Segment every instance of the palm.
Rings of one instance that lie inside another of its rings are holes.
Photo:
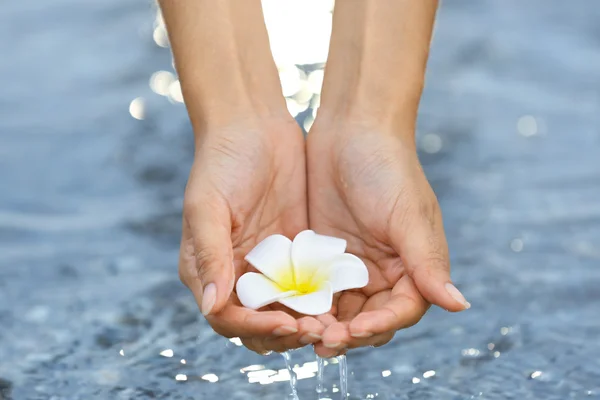
[[[285,131],[271,132],[256,135],[251,132],[244,132],[208,150],[216,153],[217,161],[206,160],[211,166],[213,179],[221,194],[221,202],[226,205],[231,218],[231,238],[237,275],[246,272],[247,264],[243,260],[244,256],[265,237],[277,233],[292,237],[307,226],[304,151],[304,140],[298,127],[294,124]]]
[[[193,257],[183,257],[180,263],[181,279],[192,289],[201,304],[201,288],[193,289],[194,282],[205,281],[202,268],[197,268],[198,263],[203,264],[203,258],[220,258],[216,262],[222,264],[224,259],[233,259],[234,269],[222,285],[232,290],[234,282],[250,268],[243,258],[256,244],[269,235],[280,233],[290,237],[307,228],[304,139],[298,126],[293,122],[270,129],[228,129],[213,136],[207,134],[199,145],[195,163],[192,169],[186,190],[186,206],[184,210],[184,224],[182,248],[197,249]],[[242,308],[234,291],[224,304],[218,307],[220,311],[207,317],[215,331],[225,336],[238,336],[248,339],[247,345],[258,351],[262,351],[264,346],[253,345],[252,339],[268,337],[277,326],[296,326],[298,317],[280,311],[276,313],[262,312],[276,309],[269,308],[256,312]],[[191,245],[194,240],[191,226],[193,224],[211,226],[211,232],[206,232],[206,237],[223,235],[228,241],[217,245],[220,254],[198,252],[198,243]],[[297,343],[288,342],[271,345],[284,351],[286,346],[298,347]],[[302,323],[316,327],[323,326],[313,319]],[[202,215],[191,215],[199,208],[204,210]],[[222,274],[228,274],[228,267],[225,268],[218,279],[224,280]],[[289,318],[294,318],[292,325]]]
[[[348,251],[361,257],[369,269],[369,284],[364,288],[343,293],[338,299],[334,317],[346,326],[361,313],[368,319],[368,312],[378,310],[377,317],[385,317],[386,313],[394,313],[388,306],[392,299],[408,299],[412,308],[405,316],[407,325],[416,322],[427,308],[411,279],[393,240],[392,221],[402,222],[405,216],[415,202],[407,197],[408,193],[430,190],[414,154],[399,140],[391,136],[373,135],[362,132],[359,136],[348,133],[334,144],[325,133],[316,131],[309,138],[307,154],[310,224],[317,232],[345,238],[348,243]],[[342,333],[336,332],[336,336],[343,337]]]

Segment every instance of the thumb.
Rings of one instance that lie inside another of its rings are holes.
[[[392,243],[395,250],[400,256],[402,261],[420,293],[429,303],[437,305],[449,311],[457,312],[470,308],[470,304],[451,281],[448,249],[443,227],[443,223],[439,206],[435,204],[432,218],[421,214],[415,217],[407,224],[394,224],[391,228]]]
[[[197,202],[188,207],[185,212],[184,224],[188,225],[194,249],[197,278],[192,290],[204,316],[217,313],[223,309],[232,292],[235,281],[235,274],[233,264],[233,255],[231,239],[231,218],[227,208],[206,202]]]

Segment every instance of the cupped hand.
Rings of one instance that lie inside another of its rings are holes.
[[[343,353],[346,349],[370,345],[378,346],[389,342],[397,330],[417,324],[432,303],[450,311],[461,311],[471,306],[451,282],[448,250],[439,205],[418,160],[413,135],[374,125],[321,122],[317,119],[308,136],[307,159],[310,227],[319,233],[345,238],[348,243],[347,251],[362,258],[369,270],[369,283],[365,288],[343,292],[337,299],[331,314],[322,315],[319,319],[327,325],[322,341],[315,345],[315,352],[324,358]]]
[[[248,348],[257,352],[283,351],[318,341],[324,329],[323,324],[314,318],[295,315],[273,306],[255,311],[242,307],[233,290],[236,281],[249,267],[243,257],[265,237],[278,232],[292,238],[307,227],[305,154],[305,141],[299,128],[291,116],[289,121],[259,122],[248,120],[198,134],[194,161],[185,192],[179,270],[181,281],[192,291],[201,310],[214,330],[225,337],[239,337]]]

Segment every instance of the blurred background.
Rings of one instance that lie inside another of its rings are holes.
[[[192,137],[162,21],[151,1],[115,0],[88,2],[69,0],[21,0],[2,2],[0,14],[0,399],[286,399],[289,376],[280,355],[261,357],[213,333],[200,316],[192,297],[178,281],[177,258],[183,190],[192,158]],[[419,154],[442,205],[452,255],[453,277],[474,307],[456,316],[434,308],[419,325],[400,333],[384,348],[350,351],[350,399],[600,399],[600,3],[595,0],[514,0],[444,1],[438,15],[418,127]],[[264,0],[265,15],[290,112],[307,131],[316,113],[331,27],[332,0]],[[307,348],[292,354],[302,399],[314,399],[316,362]],[[325,369],[327,398],[338,398],[337,369],[332,359]]]

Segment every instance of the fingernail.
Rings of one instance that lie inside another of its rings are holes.
[[[445,287],[447,291],[455,300],[463,305],[465,309],[470,309],[471,305],[465,298],[462,294],[454,285],[450,283],[446,283]]]
[[[290,326],[282,326],[277,328],[273,331],[273,335],[278,336],[286,336],[298,332],[298,329]]]
[[[203,295],[202,300],[201,311],[204,316],[207,316],[211,311],[216,301],[217,292],[216,286],[213,282],[205,286]]]
[[[351,333],[351,336],[355,338],[367,338],[372,336],[374,335],[370,332],[365,331],[363,332]]]
[[[299,341],[300,344],[306,345],[310,343],[313,343],[322,339],[323,338],[319,335],[314,333],[307,333],[300,338]]]
[[[337,342],[333,343],[324,343],[324,346],[327,348],[333,349],[338,348],[341,344],[340,342]]]

